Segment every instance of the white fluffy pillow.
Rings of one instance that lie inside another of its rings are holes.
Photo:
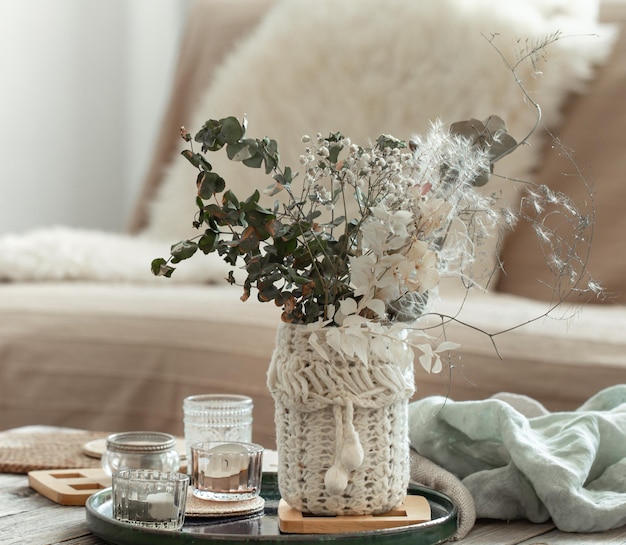
[[[167,281],[152,274],[150,268],[153,259],[159,257],[167,258],[171,242],[152,240],[147,238],[88,230],[60,227],[37,229],[25,234],[6,235],[0,238],[0,280],[21,281],[65,281],[70,280],[135,283],[154,282],[166,285],[172,282],[185,283],[223,282],[230,268],[216,255],[198,255],[193,257]]]

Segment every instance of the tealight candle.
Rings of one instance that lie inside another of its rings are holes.
[[[197,498],[221,501],[236,501],[254,498],[259,495],[261,482],[263,447],[252,443],[234,442],[208,442],[191,445],[191,472],[192,492]]]
[[[146,501],[148,505],[148,512],[151,518],[152,518],[156,521],[165,521],[177,517],[177,507],[175,503],[175,499],[173,494],[165,492],[158,492],[146,495]]]
[[[112,476],[113,515],[116,520],[151,528],[168,529],[178,529],[183,527],[189,477],[185,474],[146,469],[138,470],[122,470]]]

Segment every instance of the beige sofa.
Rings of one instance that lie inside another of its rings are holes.
[[[0,285],[0,429],[30,424],[60,425],[107,431],[147,429],[182,433],[182,399],[188,395],[207,392],[229,392],[251,395],[254,400],[254,440],[273,447],[273,404],[264,382],[280,312],[272,305],[239,301],[239,288],[218,284],[102,282],[81,280],[27,281],[8,280]],[[458,324],[449,326],[448,336],[463,345],[452,365],[438,376],[416,370],[417,396],[446,395],[453,399],[481,399],[502,391],[531,395],[552,410],[571,410],[600,389],[626,381],[626,309],[623,293],[626,269],[626,216],[622,210],[626,200],[626,130],[626,38],[621,34],[608,61],[598,67],[588,88],[581,94],[572,94],[563,108],[565,115],[553,129],[565,145],[574,149],[576,161],[593,185],[596,211],[594,241],[588,268],[605,285],[609,298],[578,308],[577,301],[563,308],[562,315],[576,314],[571,320],[542,319],[494,338],[498,352],[488,336]],[[209,0],[193,2],[172,94],[154,159],[133,219],[132,232],[141,232],[149,221],[149,206],[166,174],[164,167],[183,146],[176,137],[180,125],[191,123],[192,110],[237,41],[249,35],[274,2]],[[458,317],[490,333],[536,318],[545,312],[552,291],[544,289],[543,258],[530,228],[522,223],[504,242],[501,255],[506,271],[486,293],[471,293]],[[562,172],[572,165],[546,147],[540,151],[542,159],[533,175],[539,183],[564,184]],[[601,19],[622,25],[626,20],[626,3],[602,3]],[[458,296],[442,299],[440,310],[453,314],[459,310]]]

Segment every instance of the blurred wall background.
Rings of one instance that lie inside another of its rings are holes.
[[[35,227],[61,225],[124,232],[151,154],[157,128],[167,99],[177,51],[189,0],[0,0],[0,234],[23,232]]]

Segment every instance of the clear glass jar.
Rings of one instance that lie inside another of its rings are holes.
[[[252,440],[253,401],[249,396],[230,394],[203,394],[186,397],[183,401],[184,425],[184,433],[187,451],[188,472],[190,473],[191,445],[199,442],[216,441],[244,442],[249,444]]]
[[[112,475],[123,469],[152,469],[167,472],[177,472],[180,467],[180,456],[176,448],[176,438],[169,434],[158,432],[122,432],[108,436],[106,442],[106,450],[101,459],[101,465],[107,475]]]

